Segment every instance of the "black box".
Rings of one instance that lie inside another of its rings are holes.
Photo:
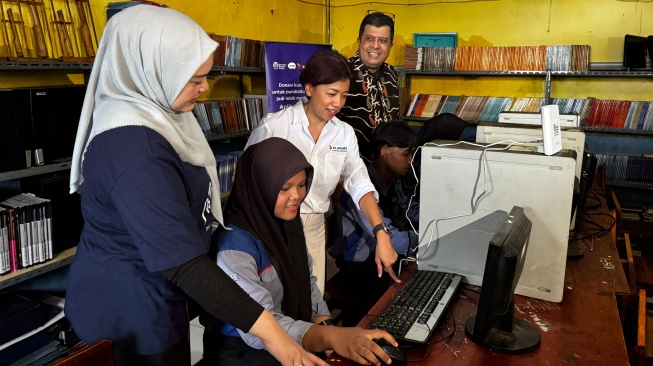
[[[0,344],[3,344],[44,325],[44,318],[40,303],[26,298],[14,293],[10,293],[0,296]]]
[[[623,66],[631,68],[646,68],[646,58],[647,38],[639,36],[631,35],[626,35],[624,41],[624,47]]]
[[[32,136],[31,150],[41,149],[45,165],[72,158],[77,129],[86,91],[86,86],[67,86],[65,87],[50,87],[23,89],[14,89],[17,106],[17,117],[21,122],[31,126]]]

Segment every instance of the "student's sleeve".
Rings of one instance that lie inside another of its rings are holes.
[[[408,251],[409,248],[414,248],[417,244],[417,235],[412,230],[408,231],[402,231],[400,230],[392,224],[392,220],[384,216],[382,208],[379,207],[384,222],[390,231],[392,246],[397,253],[405,255],[414,253]],[[354,202],[350,201],[348,205],[349,210],[348,214],[354,217],[356,222],[363,230],[363,238],[370,249],[371,253],[376,246],[376,240],[373,234],[373,229],[365,217],[362,211],[353,207]]]
[[[403,191],[399,188],[395,188],[398,199],[399,208],[404,215],[408,210],[407,217],[416,228],[419,226],[419,200],[417,196],[411,198],[410,196],[405,195]]]
[[[247,331],[251,328],[263,311],[263,307],[253,299],[218,267],[207,255],[203,254],[181,265],[165,270],[161,272],[165,277],[181,289],[211,315],[240,329]]]
[[[369,192],[373,192],[376,200],[378,201],[378,194],[375,189],[373,184],[369,178],[367,168],[359,153],[358,142],[355,135],[352,130],[346,133],[348,147],[341,175],[344,177],[343,187],[350,195],[354,201],[358,209],[360,209],[359,202],[362,197]]]
[[[312,313],[311,320],[313,320],[317,317],[322,316],[330,316],[330,313],[322,294],[317,285],[317,277],[311,272],[310,279],[311,291],[311,295]],[[308,263],[308,267],[310,271],[313,267],[313,261],[312,257],[310,253],[307,248]]]
[[[300,345],[305,334],[313,324],[293,319],[273,310],[274,305],[272,294],[262,285],[262,281],[257,266],[253,257],[247,253],[237,250],[224,250],[217,253],[217,263],[235,282],[239,286],[274,316],[284,330]],[[263,343],[259,338],[247,333],[239,328],[238,331],[244,342],[253,348],[259,349],[263,349]],[[275,274],[274,278],[266,279],[266,281],[279,281],[278,286],[281,292],[282,288],[279,278]]]

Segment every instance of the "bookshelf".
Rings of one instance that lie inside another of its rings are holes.
[[[53,164],[49,164],[41,166],[34,166],[29,168],[12,171],[0,172],[0,182],[8,181],[12,180],[25,178],[33,176],[46,174],[60,171],[64,171],[69,170],[71,165],[71,161],[64,162]]]
[[[411,93],[412,81],[413,77],[461,77],[467,79],[474,79],[484,77],[519,77],[540,78],[544,81],[542,97],[547,101],[551,101],[551,85],[557,80],[565,78],[635,78],[640,79],[649,78],[653,78],[653,70],[633,71],[610,70],[577,72],[571,71],[437,71],[415,70],[402,70],[400,72],[400,78],[404,79],[405,91],[400,90],[400,95],[410,97]],[[410,116],[403,112],[401,117],[405,120],[423,122],[429,119],[428,117],[420,117]],[[598,132],[611,132],[618,129],[589,128]],[[405,100],[400,104],[407,107],[411,100]],[[632,131],[633,133],[637,134],[641,131]],[[467,121],[473,123],[479,121]],[[621,133],[630,133],[622,131]]]
[[[622,65],[615,63],[590,64],[590,71],[437,71],[415,70],[401,70],[400,74],[405,90],[400,91],[401,96],[409,99],[402,101],[402,118],[414,126],[418,126],[431,118],[407,115],[412,101],[411,91],[413,87],[413,78],[459,78],[461,84],[473,82],[482,78],[516,78],[518,83],[532,81],[533,79],[542,81],[541,97],[547,103],[551,102],[551,90],[553,85],[564,80],[569,80],[574,82],[592,80],[619,79],[626,83],[630,80],[639,79],[653,79],[653,70],[648,69],[634,70],[622,69]],[[586,145],[592,152],[614,157],[640,156],[645,153],[653,153],[653,130],[640,130],[629,128],[586,126],[580,126],[586,134]],[[613,181],[605,181],[610,188],[632,196],[631,201],[651,202],[653,198],[653,186],[648,183],[627,182],[627,177],[616,177]],[[479,121],[468,121],[468,126],[474,133],[475,126]],[[620,99],[617,94],[612,99]]]
[[[41,275],[71,263],[76,253],[76,247],[72,247],[53,255],[53,259],[46,262],[35,265],[12,272],[4,275],[0,275],[0,290],[17,284],[24,281]]]

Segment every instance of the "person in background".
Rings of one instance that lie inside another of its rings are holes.
[[[390,122],[377,127],[372,140],[374,162],[368,165],[368,173],[379,195],[378,205],[391,234],[393,247],[400,256],[414,256],[418,243],[418,237],[411,225],[416,227],[419,220],[419,203],[414,201],[407,212],[410,197],[404,195],[397,183],[398,178],[407,175],[410,170],[412,158],[418,143],[417,136],[408,125],[402,122]],[[334,243],[329,249],[329,254],[336,259],[339,271],[329,285],[338,286],[340,292],[347,294],[351,298],[356,298],[357,309],[347,308],[343,320],[344,325],[356,324],[378,300],[388,288],[391,283],[388,278],[375,278],[370,276],[374,263],[370,255],[375,249],[377,242],[373,234],[372,228],[356,208],[349,194],[343,191],[335,206],[335,224],[340,226],[330,232]]]
[[[70,180],[71,193],[81,192],[81,208],[85,223],[70,270],[66,292],[65,313],[77,335],[88,344],[103,339],[111,339],[114,365],[190,365],[188,302],[189,296],[211,314],[261,338],[265,347],[285,366],[326,365],[323,361],[299,347],[287,334],[274,317],[224,273],[208,256],[213,219],[222,222],[222,217],[215,159],[198,123],[191,112],[198,98],[208,87],[206,76],[211,71],[213,53],[217,46],[197,23],[178,11],[146,5],[139,5],[122,11],[110,19],[105,29],[90,76],[75,143]]]
[[[347,100],[338,115],[339,119],[352,126],[356,134],[361,155],[367,162],[371,161],[372,148],[371,144],[372,134],[377,126],[387,122],[399,120],[399,98],[398,75],[394,67],[385,62],[393,45],[394,29],[394,15],[375,11],[368,11],[361,23],[357,40],[358,44],[358,52],[348,60],[354,73],[354,78],[351,83]]]
[[[385,270],[395,281],[400,282],[392,267],[398,257],[392,246],[390,238],[377,205],[377,194],[368,176],[366,167],[359,155],[357,140],[351,127],[335,117],[344,104],[349,88],[351,73],[346,59],[335,50],[323,50],[317,52],[310,57],[300,75],[300,81],[305,90],[308,102],[300,101],[293,106],[267,116],[252,132],[245,148],[271,137],[281,137],[293,143],[313,166],[315,170],[315,176],[312,188],[301,208],[301,214],[307,246],[314,262],[312,272],[317,278],[318,287],[323,294],[326,274],[325,214],[330,208],[330,198],[342,175],[344,190],[348,192],[371,226],[378,241],[375,254],[376,274],[380,278]]]
[[[234,187],[230,195],[225,212],[225,220],[230,230],[220,230],[216,232],[217,263],[232,279],[275,316],[278,321],[293,339],[310,352],[320,352],[331,349],[343,356],[363,364],[378,364],[379,360],[390,361],[388,357],[373,340],[382,337],[396,346],[396,341],[386,331],[357,328],[342,328],[329,325],[330,313],[316,284],[316,277],[310,274],[311,258],[307,251],[301,221],[298,214],[302,202],[310,189],[313,178],[313,169],[304,156],[292,143],[280,138],[273,137],[248,147],[239,160],[235,176]],[[204,335],[204,362],[208,365],[274,365],[279,364],[263,347],[260,339],[223,322],[217,322]]]

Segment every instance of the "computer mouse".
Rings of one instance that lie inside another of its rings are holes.
[[[394,346],[384,339],[380,338],[374,340],[381,348],[390,358],[392,360],[391,365],[394,366],[405,366],[407,363],[407,356],[405,352],[397,347]]]

